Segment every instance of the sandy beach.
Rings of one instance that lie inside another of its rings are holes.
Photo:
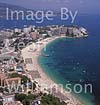
[[[67,105],[83,105],[80,101],[75,98],[72,94],[67,92],[66,90],[62,88],[56,83],[47,75],[45,73],[40,66],[39,62],[38,61],[38,57],[40,56],[44,56],[41,54],[41,50],[44,48],[45,51],[46,49],[46,45],[50,43],[58,38],[60,38],[58,35],[57,37],[53,37],[42,40],[32,44],[22,50],[22,56],[24,60],[24,61],[26,64],[26,69],[28,73],[27,73],[28,75],[32,80],[37,82],[38,84],[37,91],[41,91],[45,93],[50,93],[59,98],[67,103]],[[34,74],[35,76],[35,77],[33,76]],[[54,89],[57,88],[57,90]]]

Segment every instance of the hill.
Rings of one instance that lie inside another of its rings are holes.
[[[13,11],[16,10],[18,10],[16,11],[21,10],[25,11],[30,10],[23,7],[15,5],[8,4],[4,3],[0,3],[0,19],[3,18],[7,17],[6,16],[6,8],[10,8],[8,9]]]

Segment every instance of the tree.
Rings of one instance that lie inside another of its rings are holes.
[[[3,102],[0,102],[0,105],[3,105]]]
[[[36,96],[32,94],[28,94],[27,97],[27,99],[32,100],[36,99]]]
[[[15,99],[22,102],[26,97],[26,94],[15,94]]]
[[[27,76],[23,76],[19,74],[15,73],[9,75],[11,76],[9,77],[13,78],[20,77],[22,82],[25,84],[26,83],[30,80]]]
[[[3,99],[0,95],[0,105],[3,105]]]
[[[36,85],[37,84],[33,83],[32,89],[35,90],[36,86]]]
[[[42,104],[45,105],[68,105],[64,102],[60,102],[60,99],[51,95],[44,94],[41,99]]]
[[[27,94],[29,95],[23,94],[16,94],[15,97],[15,99],[22,102],[23,104],[24,105],[30,105],[31,102],[36,99],[36,96],[32,94]]]
[[[28,82],[30,79],[26,76],[21,76],[21,79],[24,84]]]

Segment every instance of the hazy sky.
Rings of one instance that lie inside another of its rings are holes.
[[[81,12],[82,13],[99,13],[100,15],[100,0],[0,0],[0,2],[12,4],[19,5],[27,8],[38,9],[51,9],[58,10],[62,7],[66,7],[73,10],[77,10]]]

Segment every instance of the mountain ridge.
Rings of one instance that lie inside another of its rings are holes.
[[[0,19],[7,17],[6,16],[6,8],[10,8],[8,9],[13,11],[16,10],[18,11],[21,10],[25,11],[30,10],[32,9],[29,9],[28,9],[24,7],[16,5],[8,4],[4,3],[0,3]],[[32,11],[33,11],[34,10],[32,10]]]

